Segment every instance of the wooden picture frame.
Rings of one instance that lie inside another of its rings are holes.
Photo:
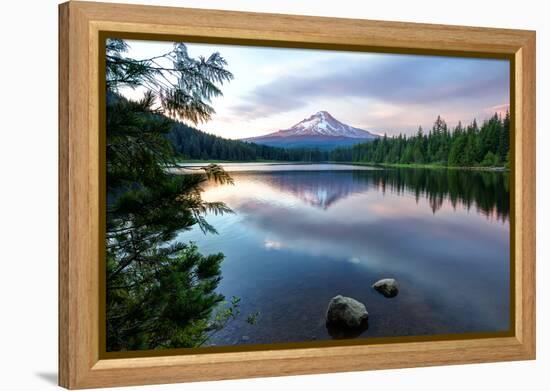
[[[517,30],[267,14],[70,1],[59,6],[59,384],[69,389],[304,374],[531,359],[535,359],[535,31]],[[460,56],[493,56],[510,59],[512,65],[511,88],[512,148],[511,217],[511,256],[514,260],[512,274],[513,330],[510,336],[410,341],[401,340],[372,344],[344,344],[325,347],[302,346],[286,349],[273,349],[176,355],[154,355],[147,357],[103,358],[100,349],[100,302],[105,296],[100,290],[101,270],[99,260],[101,252],[101,182],[104,175],[100,157],[102,148],[99,79],[100,40],[106,32],[161,39],[191,39],[207,42],[252,44],[268,46],[324,48],[382,52],[444,54]]]

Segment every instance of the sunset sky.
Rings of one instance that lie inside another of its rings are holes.
[[[452,127],[460,120],[467,124],[475,117],[479,122],[497,112],[504,113],[509,105],[509,62],[503,60],[345,52],[299,49],[285,49],[224,45],[188,44],[188,52],[193,57],[218,51],[228,62],[227,69],[233,73],[235,79],[222,86],[223,96],[211,101],[216,113],[208,123],[199,125],[199,129],[228,138],[243,138],[261,135],[288,128],[318,111],[326,110],[343,123],[381,134],[415,133],[419,125],[428,130],[437,116],[441,115]],[[127,56],[137,59],[153,57],[171,50],[173,43],[145,41],[126,41],[131,46]],[[131,98],[138,98],[144,92],[124,89],[122,93]]]

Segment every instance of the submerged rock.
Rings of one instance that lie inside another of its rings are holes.
[[[368,317],[368,313],[364,304],[352,298],[339,295],[333,297],[329,303],[326,314],[326,323],[330,334],[330,329],[335,330],[366,329]]]
[[[385,278],[387,279],[382,279],[373,284],[372,287],[373,288],[383,295],[388,298],[395,297],[399,291],[397,283],[395,279],[391,278]]]

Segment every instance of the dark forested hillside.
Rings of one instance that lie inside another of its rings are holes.
[[[167,137],[181,160],[212,160],[235,161],[256,161],[260,160],[293,161],[312,162],[327,161],[330,157],[328,152],[317,149],[299,148],[290,149],[274,147],[236,140],[227,139],[207,133],[170,118],[162,114],[156,113],[155,116],[169,124],[170,128]],[[117,102],[129,102],[126,98],[112,91],[107,91],[107,104],[113,104]]]
[[[172,127],[169,137],[178,153],[185,159],[240,161],[270,160],[285,161],[327,161],[330,155],[325,151],[321,151],[317,149],[289,149],[273,147],[257,144],[235,140],[230,140],[203,132],[179,122],[174,121]]]
[[[436,164],[460,167],[479,166],[503,166],[509,163],[510,131],[510,117],[508,111],[503,119],[496,114],[479,127],[475,120],[465,128],[460,122],[453,130],[449,129],[444,120],[438,116],[432,128],[426,135],[421,127],[414,136],[401,135],[390,138],[385,136],[368,143],[358,144],[351,148],[342,148],[334,150],[331,154],[330,161],[399,164]]]

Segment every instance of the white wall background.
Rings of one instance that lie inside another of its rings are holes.
[[[0,312],[0,390],[39,390],[56,388],[57,362],[57,0],[2,1],[0,16],[0,78],[0,171],[1,175],[0,200]],[[538,232],[538,278],[537,299],[538,359],[534,361],[351,373],[172,385],[131,389],[208,391],[222,388],[226,391],[297,389],[352,389],[463,390],[496,389],[501,390],[542,389],[550,383],[550,366],[548,284],[550,284],[548,268],[550,219],[549,210],[550,187],[548,172],[550,165],[550,133],[547,108],[549,104],[549,25],[544,1],[465,0],[452,2],[419,0],[368,1],[354,0],[234,0],[230,2],[222,0],[132,0],[133,3],[295,14],[529,29],[537,30],[538,108],[537,166]]]

